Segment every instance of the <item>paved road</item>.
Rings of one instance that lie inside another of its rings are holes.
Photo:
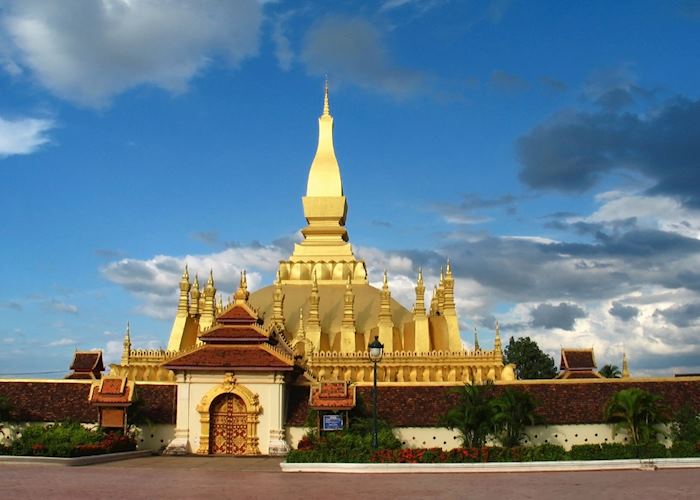
[[[699,474],[697,469],[679,470],[535,473],[441,474],[341,474],[279,473],[278,459],[255,458],[150,457],[106,464],[80,467],[68,467],[57,465],[0,464],[0,499],[131,499],[216,499],[220,498],[247,499],[389,499],[398,498],[463,499],[582,499],[696,499],[700,498]]]

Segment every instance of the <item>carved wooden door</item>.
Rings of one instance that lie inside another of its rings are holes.
[[[245,404],[241,398],[233,394],[222,394],[212,403],[210,415],[210,454],[241,455],[245,454],[247,437],[247,417]]]

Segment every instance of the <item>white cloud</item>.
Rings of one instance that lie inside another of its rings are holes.
[[[215,57],[222,54],[234,68],[244,59],[257,54],[262,12],[261,4],[254,0],[239,0],[232,2],[209,0],[194,1],[156,0],[133,1],[125,0],[63,0],[59,2],[46,2],[38,0],[24,0],[8,2],[0,20],[12,44],[13,58],[4,57],[6,70],[9,61],[29,69],[39,82],[57,96],[89,106],[104,106],[111,97],[132,87],[144,84],[152,84],[173,93],[185,92],[189,81]]]
[[[76,305],[72,304],[65,303],[55,299],[52,299],[48,304],[51,308],[57,311],[72,314],[76,314],[80,311]]]
[[[596,200],[601,204],[599,208],[589,216],[569,219],[570,222],[612,223],[629,219],[635,219],[637,226],[644,228],[655,229],[672,232],[691,238],[700,238],[700,211],[686,207],[674,198],[666,196],[649,196],[621,191],[607,191],[596,196]]]
[[[0,158],[16,155],[20,155],[31,154],[50,141],[46,133],[54,127],[54,122],[48,119],[28,118],[23,118],[12,120],[5,119],[0,116]]]
[[[276,271],[279,261],[288,257],[288,253],[275,245],[232,247],[217,253],[179,257],[159,255],[147,260],[133,259],[123,259],[110,263],[101,269],[104,276],[111,281],[122,286],[139,298],[138,312],[158,319],[172,319],[177,304],[178,286],[185,264],[189,267],[190,280],[194,280],[195,274],[199,275],[200,287],[204,287],[209,275],[209,270],[213,271],[216,289],[224,293],[230,293],[238,286],[241,270],[246,270],[249,289],[259,288],[263,280],[262,273],[272,273]]]
[[[48,343],[47,346],[50,347],[55,347],[71,345],[77,345],[76,341],[74,339],[66,338],[61,338],[61,339],[54,341]]]

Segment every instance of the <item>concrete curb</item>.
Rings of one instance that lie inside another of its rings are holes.
[[[679,468],[700,468],[700,458],[674,458],[670,459],[614,460],[568,461],[533,462],[455,464],[406,464],[402,463],[390,464],[313,463],[280,463],[282,472],[350,473],[497,473],[520,472],[554,472],[616,470],[649,470]]]
[[[18,456],[0,456],[0,463],[29,464],[49,464],[69,466],[79,466],[97,464],[142,457],[150,456],[154,453],[148,449],[141,451],[134,451],[70,458],[48,457]]]

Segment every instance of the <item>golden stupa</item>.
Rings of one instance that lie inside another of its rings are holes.
[[[287,260],[281,261],[273,284],[248,294],[245,273],[241,276],[240,290],[244,290],[247,303],[262,319],[262,327],[282,350],[288,350],[311,380],[344,380],[358,383],[371,382],[371,364],[367,358],[367,345],[376,335],[384,345],[384,356],[380,365],[378,382],[421,385],[514,379],[512,366],[504,366],[498,326],[493,349],[467,351],[462,343],[454,295],[455,282],[448,259],[427,309],[425,303],[425,286],[421,270],[417,272],[415,303],[411,312],[392,298],[385,271],[382,289],[369,285],[365,261],[355,258],[345,225],[348,207],[333,144],[333,118],[330,113],[328,87],[326,82],[323,111],[319,119],[318,147],[309,171],[306,194],[302,199],[304,214],[307,224],[301,231],[304,237]],[[196,278],[192,284],[186,267],[179,286],[180,296],[177,311],[166,350],[132,350],[128,331],[125,338],[121,364],[111,366],[114,373],[138,380],[174,381],[173,373],[161,366],[168,360],[200,346],[199,336],[216,325],[216,318],[232,306],[216,302],[216,290],[212,273],[202,291]]]

